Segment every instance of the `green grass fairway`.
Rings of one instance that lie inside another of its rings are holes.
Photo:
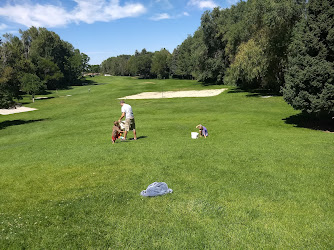
[[[227,85],[228,90],[216,97],[142,100],[128,100],[135,113],[138,140],[111,144],[111,130],[113,121],[120,117],[121,109],[117,98],[146,91],[195,90],[222,88],[222,86],[203,86],[195,81],[181,80],[140,80],[128,77],[101,77],[90,78],[94,84],[51,93],[50,99],[38,100],[33,103],[26,97],[23,101],[26,106],[39,109],[35,111],[0,117],[0,249],[180,249],[247,249],[334,249],[334,134],[295,126],[286,120],[300,112],[294,110],[280,97],[263,98],[253,93],[243,92]],[[139,193],[156,180],[166,182],[175,193],[153,198],[141,197]],[[204,124],[210,133],[208,138],[190,139],[198,123]],[[134,135],[129,131],[129,139]]]

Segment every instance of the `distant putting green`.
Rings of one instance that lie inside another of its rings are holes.
[[[334,134],[296,126],[293,122],[299,112],[294,110],[279,97],[261,98],[264,94],[244,92],[230,86],[203,86],[196,81],[184,80],[154,80],[154,84],[145,84],[149,81],[126,77],[98,77],[90,78],[92,84],[52,93],[32,103],[27,97],[21,102],[37,111],[0,116],[0,249],[88,249],[228,249],[232,248],[245,249],[334,249]],[[127,100],[135,113],[138,141],[111,143],[111,130],[113,121],[119,118],[121,110],[118,98],[145,92],[208,90],[229,88],[217,96],[201,98],[186,98]],[[142,197],[139,193],[155,181],[166,182],[174,193],[152,198]],[[208,128],[209,138],[191,139],[191,132],[197,132],[195,126],[200,123]]]

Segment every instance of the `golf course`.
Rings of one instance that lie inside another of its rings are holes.
[[[255,91],[247,92],[234,86],[218,85],[206,86],[195,80],[157,79],[144,79],[100,75],[87,78],[87,85],[70,87],[64,90],[49,91],[32,102],[31,96],[27,95],[20,101],[23,106],[38,109],[34,111],[0,116],[0,249],[224,249],[334,249],[334,132],[303,126],[301,112],[294,109],[284,101],[283,97]],[[121,114],[120,98],[145,92],[162,92],[169,91],[212,90],[226,88],[221,94],[209,97],[196,97],[124,100],[132,106],[136,122],[137,140],[132,140],[133,132],[129,131],[127,140],[111,144],[111,134],[114,121],[118,120]],[[173,193],[155,197],[144,197],[139,194],[154,182],[165,182]],[[205,138],[191,139],[191,132],[198,132],[197,124],[203,124],[208,130],[209,136]]]

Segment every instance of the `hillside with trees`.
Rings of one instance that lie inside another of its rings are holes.
[[[9,34],[4,34],[4,39],[0,41],[0,108],[7,108],[15,105],[15,99],[20,99],[21,95],[25,93],[32,95],[32,97],[44,89],[52,90],[65,88],[70,85],[77,84],[82,74],[88,67],[89,57],[78,49],[76,49],[69,43],[60,39],[57,34],[44,28],[32,27],[25,31],[20,30],[20,37]]]

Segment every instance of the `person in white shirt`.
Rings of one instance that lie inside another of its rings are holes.
[[[126,104],[124,100],[121,100],[120,102],[122,115],[121,116],[118,121],[120,122],[125,116],[125,123],[124,140],[126,140],[127,132],[130,130],[132,130],[134,135],[134,140],[136,140],[137,139],[135,126],[135,122],[133,113],[132,108],[129,104]]]

